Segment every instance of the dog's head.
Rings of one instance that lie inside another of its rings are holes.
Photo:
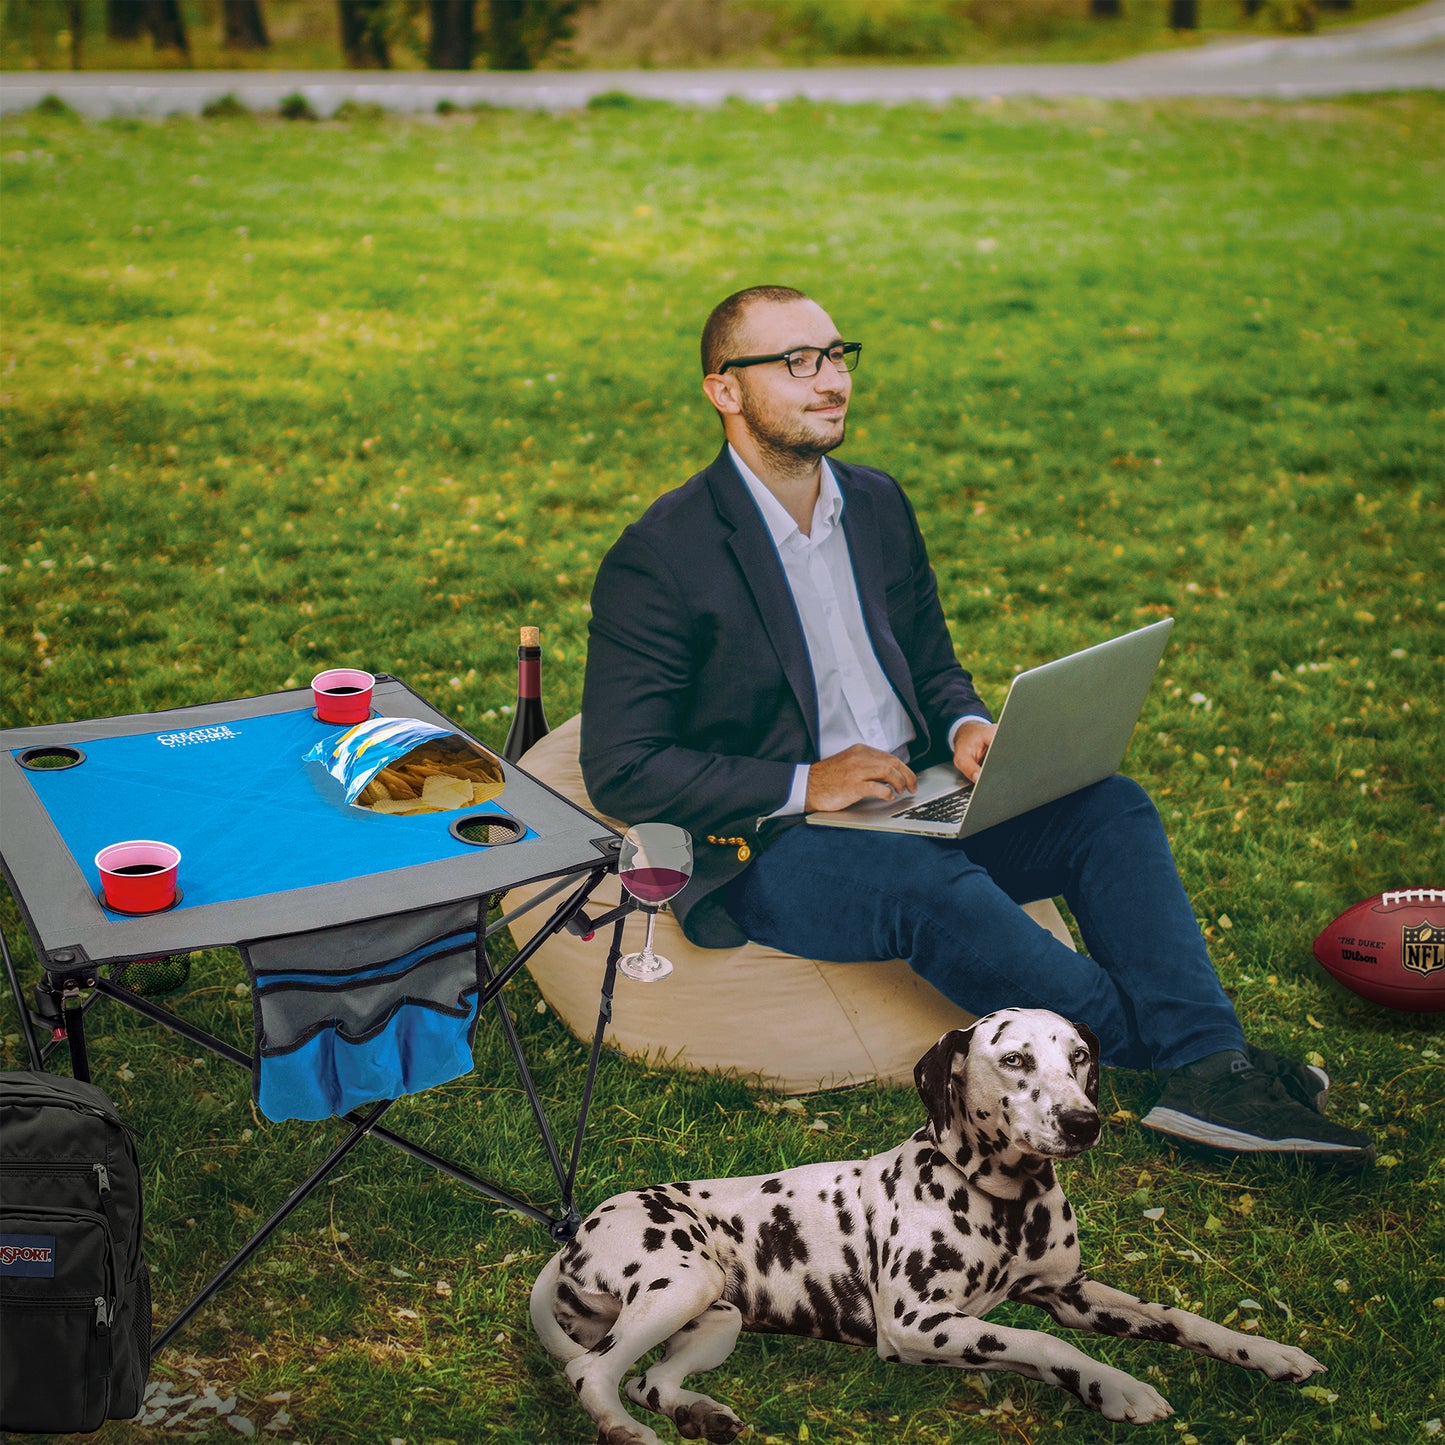
[[[1098,1140],[1099,1041],[1088,1028],[1045,1010],[1006,1009],[984,1016],[968,1029],[949,1031],[917,1062],[915,1081],[928,1113],[930,1130],[939,1149],[961,1166],[979,1156],[1066,1158],[1081,1153]]]

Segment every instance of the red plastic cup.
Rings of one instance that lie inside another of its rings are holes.
[[[128,913],[147,913],[166,909],[175,902],[180,851],[170,844],[152,840],[129,840],[109,845],[95,855],[95,863],[100,873],[105,903],[115,910]]]
[[[353,669],[333,669],[321,673],[314,677],[311,684],[318,717],[322,722],[344,724],[364,722],[370,718],[375,677],[370,673]]]

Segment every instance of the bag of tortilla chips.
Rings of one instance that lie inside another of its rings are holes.
[[[498,797],[505,785],[499,761],[473,747],[456,734],[417,719],[374,717],[319,742],[303,760],[320,763],[341,784],[347,803],[380,813],[404,815],[462,810]]]

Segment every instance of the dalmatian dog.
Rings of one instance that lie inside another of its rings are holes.
[[[1180,1308],[1150,1303],[1097,1282],[1082,1269],[1074,1214],[1055,1178],[1055,1161],[1079,1155],[1098,1139],[1098,1042],[1089,1030],[1044,1010],[1004,1009],[947,1034],[919,1060],[914,1075],[929,1121],[904,1144],[864,1161],[807,1165],[765,1176],[660,1184],[606,1200],[541,1271],[531,1294],[531,1320],[546,1349],[559,1360],[605,1445],[661,1445],[657,1434],[622,1408],[618,1391],[628,1371],[659,1344],[662,1356],[626,1385],[630,1402],[671,1418],[684,1438],[731,1442],[745,1425],[727,1406],[683,1387],[684,1377],[721,1365],[742,1331],[778,1332],[875,1347],[886,1361],[1013,1372],[1061,1387],[1114,1421],[1162,1421],[1173,1409],[1153,1387],[1045,1332],[987,1323],[984,1317],[1004,1299],[1036,1304],[1063,1326],[1162,1341],[1262,1372],[1273,1380],[1300,1382],[1325,1368],[1301,1349],[1231,1330]]]

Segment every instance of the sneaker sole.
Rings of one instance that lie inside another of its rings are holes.
[[[1142,1126],[1174,1139],[1240,1153],[1313,1154],[1369,1160],[1374,1158],[1374,1145],[1356,1146],[1304,1138],[1289,1138],[1271,1140],[1239,1131],[1167,1108],[1155,1107],[1140,1120]]]

